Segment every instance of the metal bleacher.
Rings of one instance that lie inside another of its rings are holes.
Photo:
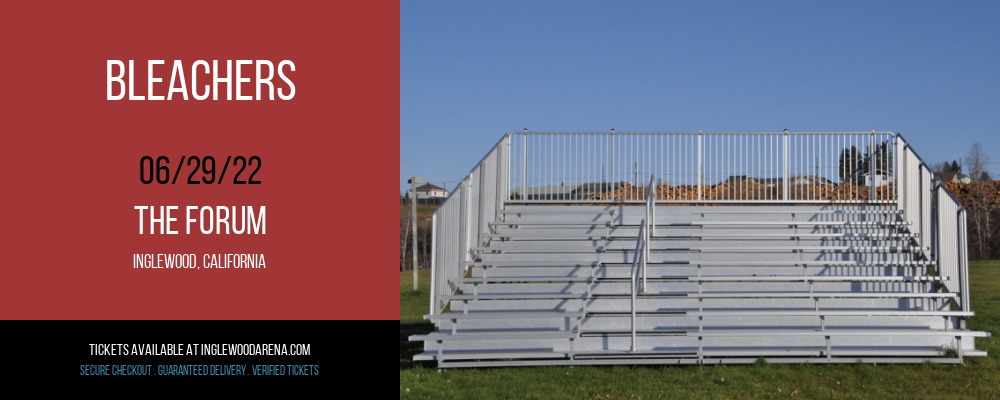
[[[931,181],[930,171],[900,135],[889,133],[515,133],[507,134],[434,214],[431,304],[426,319],[435,323],[436,331],[409,339],[424,342],[425,351],[413,359],[437,362],[438,368],[543,365],[751,363],[762,357],[773,363],[962,363],[962,356],[985,356],[972,339],[991,334],[965,329],[965,320],[975,314],[969,308],[964,208],[939,183]],[[843,158],[853,146],[867,156],[863,162]],[[609,177],[617,184],[593,184],[594,176]],[[807,184],[797,171],[814,172]]]

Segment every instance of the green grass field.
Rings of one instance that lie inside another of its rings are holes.
[[[452,369],[440,374],[436,372],[436,363],[413,363],[412,356],[422,351],[422,342],[407,342],[408,335],[430,332],[434,327],[422,319],[429,306],[429,271],[420,271],[420,291],[412,292],[412,272],[401,273],[400,280],[400,380],[399,394],[401,399],[499,398],[504,399],[580,399],[779,398],[793,396],[799,398],[949,398],[1000,399],[1000,349],[992,338],[976,338],[976,348],[988,351],[989,357],[968,357],[963,365],[922,364],[918,365],[799,365],[765,364],[730,366],[637,367],[627,366],[605,367],[534,367],[467,369]],[[970,284],[972,308],[978,314],[967,321],[968,329],[1000,332],[1000,261],[970,263]]]

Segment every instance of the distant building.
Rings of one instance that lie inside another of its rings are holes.
[[[826,185],[830,185],[834,183],[826,178],[814,175],[803,175],[789,178],[790,185],[815,185],[819,186]]]
[[[788,177],[788,185],[830,185],[834,182],[822,177],[813,175],[801,175],[803,176]],[[731,176],[726,182],[731,184],[740,182],[744,180],[749,180],[754,181],[765,187],[774,187],[780,184],[784,184],[784,178],[750,178]]]
[[[577,193],[578,186],[571,186],[562,185],[558,186],[530,187],[526,188],[518,187],[512,190],[515,199],[536,200],[566,200],[576,198],[575,194]],[[522,195],[522,192],[526,192],[526,196]]]
[[[745,175],[732,175],[728,177],[728,178],[724,183],[724,184],[731,185],[735,185],[749,180],[750,181],[755,180]]]
[[[966,175],[956,172],[945,172],[941,173],[934,173],[934,176],[938,178],[943,182],[971,183],[972,180],[970,176]]]
[[[600,195],[606,193],[611,193],[618,189],[620,185],[619,183],[596,183],[585,183],[575,187],[575,190],[570,194],[577,199],[586,199],[592,196]],[[529,194],[531,193],[529,188]]]
[[[448,197],[448,191],[443,188],[437,186],[429,183],[416,188],[416,197],[421,204],[426,199],[431,199],[442,200]],[[409,192],[408,192],[407,197],[412,197]]]
[[[579,185],[570,185],[548,186],[521,188],[523,187],[516,187],[512,189],[512,195],[514,199],[539,200],[583,200],[595,196],[607,193],[612,193],[620,187],[622,183],[595,183],[586,183]],[[522,196],[523,191],[526,195]]]
[[[875,171],[874,178],[872,178],[872,174],[868,172],[861,174],[860,185],[864,186],[868,186],[872,185],[872,180],[874,180],[874,186],[883,186],[894,183],[894,175],[890,172],[884,171],[880,169]]]
[[[784,182],[784,178],[757,178],[756,181],[760,184],[766,187],[774,187]]]

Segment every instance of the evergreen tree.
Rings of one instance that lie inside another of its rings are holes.
[[[860,177],[857,175],[864,170],[864,157],[854,145],[849,148],[844,148],[839,158],[839,175],[842,182],[847,183],[857,183]]]
[[[893,157],[889,142],[884,141],[879,145],[877,146],[873,152],[865,153],[862,165],[862,173],[873,171],[881,171],[885,173],[891,173],[893,170]],[[874,156],[874,162],[870,161],[871,156]]]

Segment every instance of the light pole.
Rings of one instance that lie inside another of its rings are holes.
[[[417,196],[416,191],[416,185],[424,183],[425,179],[422,177],[410,177],[408,181],[411,185],[410,197],[412,213],[412,233],[413,273],[413,290],[418,291],[417,258],[417,213],[416,200]]]

